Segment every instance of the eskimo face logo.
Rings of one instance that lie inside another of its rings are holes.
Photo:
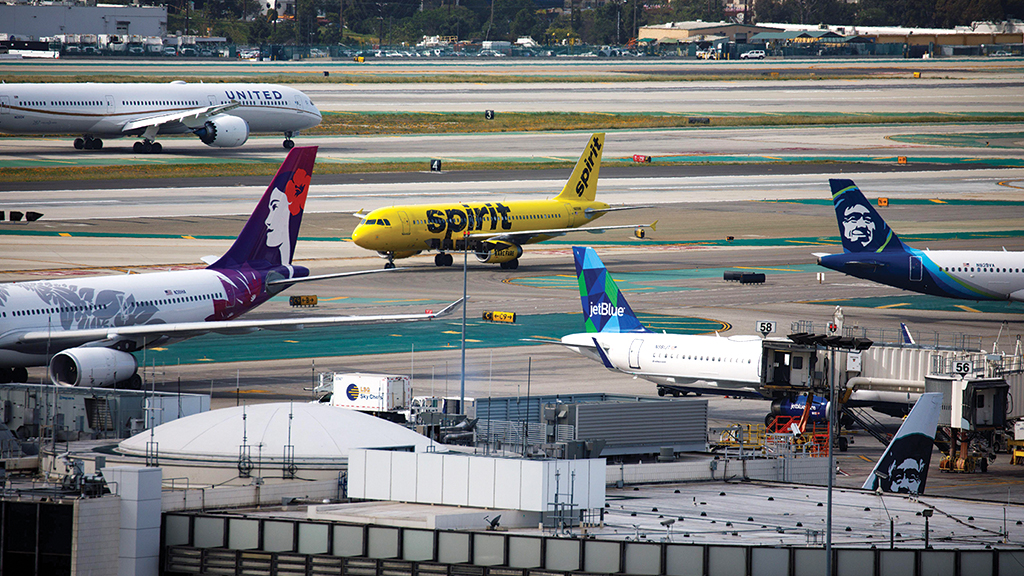
[[[899,462],[893,461],[888,470],[890,486],[889,491],[894,492],[916,494],[920,492],[922,481],[922,473],[926,463],[914,458],[906,458]]]
[[[868,207],[862,204],[854,204],[845,210],[843,214],[843,235],[849,241],[858,244],[862,247],[866,247],[873,242],[876,225]]]
[[[611,316],[616,317],[623,316],[625,313],[624,307],[616,307],[607,302],[602,302],[596,305],[592,304],[590,307],[590,316]]]

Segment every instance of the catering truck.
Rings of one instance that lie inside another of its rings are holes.
[[[394,421],[404,422],[412,399],[411,383],[409,376],[381,374],[324,372],[319,375],[319,382],[313,392],[320,395],[319,403],[367,412]]]

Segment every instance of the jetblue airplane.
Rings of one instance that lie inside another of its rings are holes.
[[[194,134],[205,144],[215,147],[237,147],[245,143],[250,133],[283,133],[286,150],[295,146],[291,136],[321,123],[321,113],[306,95],[297,89],[271,84],[190,84],[180,80],[168,83],[108,84],[100,83],[0,84],[0,132],[12,134],[81,134],[74,141],[75,149],[102,149],[104,138],[139,137],[132,150],[137,153],[161,153],[162,145],[154,140],[161,134]]]
[[[957,299],[1024,301],[1024,253],[1003,251],[924,250],[910,248],[898,238],[850,179],[829,179],[844,250],[842,254],[816,254],[818,265],[856,277],[915,292]]]
[[[942,400],[942,393],[924,393],[918,400],[877,463],[861,488],[868,490],[881,490],[885,492],[917,494],[924,494],[928,470],[933,449],[933,444],[939,420]]]
[[[802,414],[806,397],[773,398],[762,394],[760,390],[763,352],[762,337],[755,335],[738,335],[729,337],[656,333],[649,330],[638,319],[595,251],[588,247],[573,247],[586,332],[566,335],[557,343],[602,364],[610,370],[656,382],[659,395],[672,394],[705,393],[773,400],[772,414]],[[867,406],[887,414],[902,415],[909,409],[908,402],[916,399],[917,395],[875,390],[855,390],[847,402],[848,407]],[[826,400],[816,397],[812,401],[812,412],[823,415]]]
[[[292,149],[230,249],[205,269],[197,270],[63,279],[0,284],[0,380],[26,382],[28,366],[47,366],[53,384],[92,387],[126,383],[130,387],[138,387],[137,363],[131,352],[212,332],[234,334],[265,330],[295,331],[307,326],[336,326],[426,320],[449,314],[461,301],[437,313],[366,316],[336,316],[244,321],[235,319],[295,283],[383,271],[379,270],[311,276],[307,268],[291,265],[317,149],[311,146]]]

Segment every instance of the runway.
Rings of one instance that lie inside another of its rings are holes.
[[[579,319],[579,295],[572,283],[571,242],[594,245],[614,275],[674,274],[670,283],[634,282],[628,295],[632,308],[644,314],[707,319],[729,327],[722,335],[751,334],[756,320],[776,320],[784,333],[797,321],[826,322],[840,302],[849,324],[894,330],[904,321],[917,331],[971,334],[985,349],[1012,350],[1015,336],[1024,331],[1024,308],[937,309],[907,298],[908,293],[828,272],[819,284],[812,252],[836,250],[836,220],[828,200],[828,177],[853,178],[870,198],[889,197],[883,214],[896,231],[915,247],[1024,250],[1021,149],[1018,124],[909,125],[613,131],[606,138],[606,159],[622,159],[637,153],[694,160],[686,166],[643,166],[612,162],[603,170],[598,198],[611,203],[652,204],[655,208],[607,214],[601,224],[660,223],[646,243],[623,234],[585,235],[528,247],[517,271],[469,263],[467,317],[478,331],[483,310],[506,310],[522,315],[524,329],[551,320],[545,332],[506,330],[489,347],[485,331],[467,354],[466,391],[472,397],[589,392],[654,395],[654,384],[613,373],[560,347],[520,344],[517,334],[556,336]],[[39,209],[46,217],[32,224],[4,222],[0,227],[0,281],[197,267],[202,256],[224,253],[270,179],[225,177],[154,183],[26,184],[6,182],[0,190],[3,211]],[[258,335],[266,341],[207,336],[140,356],[149,385],[158,390],[213,393],[213,407],[249,402],[310,399],[310,383],[320,370],[411,373],[415,394],[454,394],[460,384],[457,317],[407,330],[397,325],[379,333],[355,328],[327,335],[334,340],[353,340],[353,347],[331,348],[317,331]],[[569,169],[519,173],[433,174],[314,176],[296,254],[297,262],[319,273],[381,267],[384,261],[344,240],[358,221],[351,212],[399,203],[551,197],[559,191]],[[447,162],[473,158],[573,160],[587,136],[586,132],[431,136],[301,137],[299,144],[318,144],[320,163],[442,158]],[[285,298],[274,299],[247,317],[262,318],[300,315],[420,312],[462,296],[461,267],[438,269],[426,255],[402,261],[408,271],[311,284],[284,294],[317,294],[322,304],[315,309],[291,310]],[[99,153],[82,155],[61,139],[0,138],[0,162],[16,165],[147,162],[246,161],[281,162],[280,138],[260,137],[238,150],[213,150],[192,139],[168,139],[168,155],[135,158],[116,140]],[[996,79],[991,86],[958,92],[951,81],[914,103],[915,85],[862,82],[858,97],[866,108],[882,108],[888,92],[897,108],[940,110],[995,106],[1011,111],[1023,109],[1019,80]],[[784,110],[788,101],[834,109],[843,107],[843,91],[808,82],[793,89],[810,97],[802,100],[778,86],[707,90],[702,100],[686,100],[684,90],[638,92],[637,105],[686,106],[733,98],[732,110],[762,105],[755,93]],[[713,426],[760,419],[766,407],[762,402],[711,398]],[[767,284],[747,287],[721,280],[724,268],[766,269]],[[983,137],[938,144],[928,138],[967,133],[990,134],[999,146],[982,146]],[[602,85],[574,105],[596,97],[625,100],[620,84]],[[466,106],[476,106],[493,91],[463,85]],[[313,97],[343,108],[347,85]],[[556,89],[535,96],[549,108],[572,100]],[[413,84],[394,93],[412,103],[423,90]],[[865,164],[784,164],[821,158]],[[969,99],[990,89],[1002,99]],[[236,354],[215,362],[217,349]],[[43,369],[32,369],[31,379],[42,380]],[[908,156],[908,165],[896,165],[897,156]],[[262,354],[271,348],[290,354]]]

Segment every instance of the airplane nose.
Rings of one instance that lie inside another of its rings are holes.
[[[351,237],[353,242],[358,246],[365,248],[370,248],[366,245],[371,235],[367,226],[360,224],[354,229]]]

